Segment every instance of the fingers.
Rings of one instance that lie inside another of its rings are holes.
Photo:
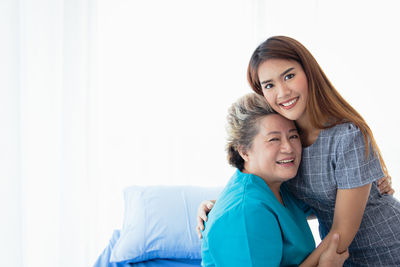
[[[196,229],[198,229],[198,234],[199,232],[201,236],[201,231],[205,230],[204,229],[204,221],[208,220],[207,219],[207,218],[204,213],[202,216],[202,214],[198,214],[197,219],[197,224]],[[204,218],[205,215],[205,220]]]
[[[379,182],[377,183],[382,182],[386,180],[391,180],[391,176],[389,175],[387,176],[385,176],[379,179],[378,181]]]
[[[342,253],[337,253],[337,251],[339,244],[339,234],[337,233],[333,233],[328,242],[329,242],[327,249],[322,253],[319,260],[318,267],[342,267],[344,263],[349,256],[349,254],[348,250],[347,250]]]
[[[209,210],[210,211],[213,207],[215,203],[215,199],[214,201],[211,200],[207,202],[207,207]]]
[[[389,194],[393,195],[394,191],[394,190],[390,185],[386,185],[388,186],[379,187],[379,190],[381,194]]]
[[[213,207],[215,202],[215,201],[208,200],[201,202],[198,212],[198,216],[202,218],[203,221],[207,221],[207,215]]]
[[[382,183],[386,183],[391,184],[391,176],[386,176],[378,180],[378,186],[382,184]]]
[[[378,187],[381,194],[389,194],[393,195],[394,193],[394,189],[392,187],[392,180],[390,176],[386,176],[388,177],[384,177],[378,180]]]
[[[206,200],[208,201],[202,201],[198,209],[198,219],[200,219],[202,220],[201,225],[203,225],[203,221],[207,221],[207,215],[211,208],[208,207],[211,206],[212,208],[212,205],[210,205],[210,201]]]
[[[201,231],[199,226],[197,226],[196,229],[198,236],[199,239],[202,239],[202,236]]]
[[[378,185],[379,190],[381,194],[385,194],[386,192],[391,190],[391,188],[387,181],[382,182],[380,185]]]
[[[349,256],[349,251],[347,250],[341,254],[340,255],[342,256],[342,260],[345,261]]]
[[[204,222],[203,218],[199,215],[197,217],[197,224],[196,229],[199,239],[202,239],[202,236],[201,231],[204,230]]]
[[[342,266],[346,260],[347,258],[348,260],[349,254],[348,250],[346,250],[346,251],[340,254],[338,254],[338,261],[340,262],[340,266]]]
[[[215,201],[209,200],[208,200],[201,202],[201,203],[198,209],[197,220],[197,224],[196,229],[199,239],[203,238],[202,237],[201,231],[205,230],[204,229],[204,222],[206,222],[208,218],[207,219],[207,215],[214,205]]]

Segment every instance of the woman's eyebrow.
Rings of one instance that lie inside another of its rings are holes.
[[[281,134],[281,132],[279,131],[270,131],[272,132],[268,132],[266,135],[266,136],[274,134]]]
[[[268,132],[266,135],[266,136],[274,134],[281,134],[281,132],[279,131],[270,131],[272,132]],[[290,129],[288,132],[290,133],[291,132],[298,132],[297,128],[292,128],[294,129]]]
[[[280,74],[280,77],[284,76],[286,74],[294,69],[294,67],[291,67],[289,68]],[[267,80],[260,83],[262,84],[265,84],[270,82],[273,80],[269,79],[271,80]]]

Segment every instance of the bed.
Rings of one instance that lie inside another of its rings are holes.
[[[121,230],[115,230],[107,246],[98,258],[93,267],[125,267],[129,266],[142,267],[166,267],[170,266],[185,267],[201,266],[201,242],[198,238],[195,228],[197,208],[201,201],[205,199],[216,199],[221,191],[221,187],[174,186],[173,186],[134,186],[124,189],[124,199],[125,209],[123,222]]]

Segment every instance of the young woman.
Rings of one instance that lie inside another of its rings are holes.
[[[309,51],[296,40],[283,36],[276,36],[268,39],[257,48],[251,57],[248,69],[248,80],[252,88],[257,94],[262,95],[276,112],[289,119],[295,121],[298,127],[303,146],[302,162],[296,177],[286,183],[290,191],[299,199],[307,203],[314,211],[319,221],[319,228],[322,241],[314,254],[306,259],[307,263],[316,264],[320,254],[327,246],[333,232],[339,232],[340,238],[338,253],[348,248],[350,255],[344,266],[400,266],[400,203],[389,194],[381,194],[378,188],[379,179],[388,175],[385,165],[370,129],[361,116],[337,92]],[[387,193],[393,193],[392,188],[386,187]],[[390,186],[390,178],[383,183]]]
[[[307,216],[311,210],[307,205],[293,197],[282,183],[292,178],[296,175],[301,159],[301,142],[295,124],[291,121],[272,111],[264,99],[253,93],[241,98],[230,107],[228,118],[228,160],[237,170],[221,194],[217,203],[210,213],[203,235],[202,250],[202,266],[252,267],[263,266],[315,266],[300,263],[315,249],[315,243],[307,222]],[[335,238],[319,260],[319,266],[342,266],[344,261],[348,256],[347,252],[341,255],[336,253],[338,241],[338,237]]]

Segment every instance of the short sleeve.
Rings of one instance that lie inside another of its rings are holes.
[[[210,253],[216,266],[242,267],[243,266],[253,267],[264,266],[279,266],[282,258],[282,234],[277,219],[274,214],[262,206],[242,205],[228,212],[213,225],[208,234],[208,244]]]
[[[335,173],[335,177],[338,189],[346,189],[359,187],[371,183],[384,176],[379,159],[369,142],[369,153],[367,158],[366,155],[366,146],[362,132],[357,127],[352,124],[348,124],[348,127],[344,133],[342,133],[337,150],[337,157]]]

